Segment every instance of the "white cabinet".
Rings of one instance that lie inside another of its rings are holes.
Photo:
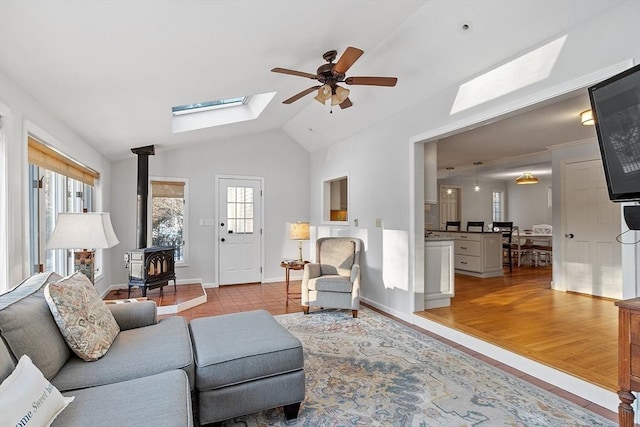
[[[454,264],[456,273],[469,275],[482,278],[503,276],[502,261],[502,234],[494,232],[474,232],[452,231],[434,231],[429,234],[429,237],[449,237],[454,240]]]
[[[450,306],[450,301],[454,294],[454,241],[449,238],[435,238],[425,240],[425,309]]]

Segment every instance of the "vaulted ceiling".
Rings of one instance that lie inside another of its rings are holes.
[[[0,70],[109,159],[129,157],[131,147],[155,144],[158,150],[178,148],[190,144],[207,143],[280,128],[312,153],[425,99],[451,85],[465,81],[531,47],[555,37],[564,30],[614,5],[619,1],[597,0],[534,1],[372,0],[119,1],[32,1],[4,0],[0,2]],[[314,73],[323,62],[322,53],[335,48],[339,56],[349,45],[364,49],[364,54],[349,71],[348,76],[398,76],[397,87],[350,86],[353,107],[343,110],[320,105],[309,95],[288,106],[281,102],[315,83],[309,79],[269,72],[274,66]],[[275,97],[256,120],[174,134],[171,127],[171,106],[276,91]]]

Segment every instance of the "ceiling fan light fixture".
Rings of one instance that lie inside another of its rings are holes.
[[[585,111],[584,111],[580,114],[581,118],[581,123],[586,126],[595,124],[593,116],[592,110],[587,110]]]
[[[517,184],[537,184],[539,181],[539,179],[528,172],[525,172],[515,180]]]
[[[324,105],[328,99],[332,98],[332,91],[331,87],[327,84],[324,85],[318,89],[318,94],[313,98],[316,100],[320,103]]]

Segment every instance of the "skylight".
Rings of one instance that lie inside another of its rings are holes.
[[[271,91],[270,93],[254,94],[250,96],[236,97],[172,107],[172,132],[176,133],[207,128],[256,119],[277,93]]]
[[[567,37],[566,34],[532,51],[487,72],[465,83],[460,86],[451,110],[449,114],[454,114],[497,98],[545,79],[549,77],[561,52]]]
[[[234,107],[244,105],[249,97],[243,96],[241,97],[227,98],[203,102],[172,107],[172,111],[173,115],[177,115],[188,114],[216,109]]]

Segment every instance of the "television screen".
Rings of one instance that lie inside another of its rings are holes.
[[[640,64],[589,88],[589,95],[595,122],[596,131],[602,157],[608,188],[610,200],[619,202],[626,201],[640,200]]]

